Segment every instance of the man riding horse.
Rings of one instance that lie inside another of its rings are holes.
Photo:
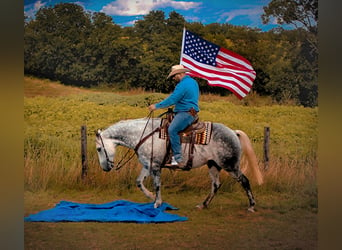
[[[175,115],[168,129],[169,138],[170,138],[171,147],[173,154],[171,164],[166,164],[166,166],[170,166],[182,168],[185,168],[187,165],[182,156],[181,143],[179,132],[183,130],[193,123],[196,119],[199,111],[199,104],[198,106],[200,92],[199,91],[198,82],[185,73],[191,71],[183,67],[183,65],[173,65],[167,79],[171,77],[175,80],[177,84],[173,92],[166,98],[159,103],[153,104],[148,107],[151,112],[157,109],[164,108],[174,105],[174,109]]]
[[[233,130],[220,123],[211,123],[209,137],[204,143],[200,143],[196,145],[196,150],[190,151],[189,155],[182,155],[182,146],[178,132],[182,132],[197,119],[199,94],[199,90],[198,83],[185,73],[189,71],[181,65],[175,65],[172,68],[168,78],[172,77],[176,80],[177,84],[173,93],[161,102],[148,106],[151,111],[161,108],[165,108],[174,105],[176,114],[168,128],[168,132],[174,160],[169,165],[171,169],[177,169],[188,170],[191,168],[198,168],[207,165],[209,170],[209,174],[212,181],[211,187],[211,191],[204,201],[197,208],[204,208],[208,207],[221,185],[219,178],[219,174],[222,169],[228,173],[239,183],[245,191],[249,201],[249,211],[254,211],[255,202],[250,185],[249,180],[240,170],[240,162],[243,151],[259,185],[263,183],[263,177],[258,166],[258,162],[250,140],[246,133],[240,130]],[[161,189],[161,170],[165,165],[166,157],[168,153],[168,147],[165,147],[165,138],[160,137],[162,129],[162,118],[154,118],[152,119],[148,118],[127,120],[118,122],[112,125],[103,131],[99,130],[96,133],[96,148],[101,166],[104,171],[110,171],[111,169],[120,169],[120,160],[118,166],[114,168],[114,158],[117,145],[133,149],[143,167],[136,181],[137,187],[148,197],[154,201],[154,207],[157,208],[162,204]],[[154,193],[148,190],[144,185],[144,181],[148,176],[152,176],[154,185]],[[187,162],[191,163],[189,168]]]

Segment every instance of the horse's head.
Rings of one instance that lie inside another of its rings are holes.
[[[115,147],[111,139],[107,138],[100,134],[103,132],[99,129],[95,132],[96,136],[96,148],[99,160],[99,162],[103,170],[107,172],[111,170],[114,166],[113,158],[114,158],[115,151]]]

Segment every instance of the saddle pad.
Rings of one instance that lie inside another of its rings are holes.
[[[195,144],[199,144],[206,145],[210,142],[212,131],[212,122],[203,122],[205,125],[205,130],[201,133],[196,133],[195,136],[195,141],[194,139]],[[163,126],[165,121],[162,121],[165,119],[162,119],[161,124],[161,128],[159,134],[159,138],[162,139],[168,139],[168,135],[167,128],[166,126]],[[182,144],[183,143],[190,143],[191,141],[191,133],[186,135],[184,134],[180,134]]]

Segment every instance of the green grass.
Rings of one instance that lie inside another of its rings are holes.
[[[179,208],[177,214],[189,217],[189,222],[146,225],[127,223],[25,223],[25,249],[148,249],[152,248],[179,249],[317,249],[317,162],[318,108],[307,108],[290,105],[282,105],[272,104],[269,100],[252,95],[248,101],[230,101],[232,97],[217,97],[210,95],[201,96],[200,107],[200,119],[222,123],[233,129],[243,130],[249,135],[262,168],[264,127],[269,126],[271,131],[270,142],[270,164],[267,171],[263,171],[265,182],[261,187],[257,185],[247,169],[246,174],[250,179],[257,204],[255,214],[247,213],[248,200],[240,185],[224,172],[220,174],[222,186],[208,210],[197,211],[194,206],[203,201],[210,189],[210,181],[206,167],[186,172],[173,172],[165,170],[162,175],[162,190],[163,200]],[[147,104],[163,99],[166,95],[156,93],[115,93],[76,89],[70,89],[49,81],[25,78],[25,84],[30,88],[24,100],[24,209],[27,215],[52,207],[61,200],[69,200],[87,203],[103,203],[118,199],[126,199],[138,202],[148,202],[147,198],[135,187],[135,181],[141,168],[135,157],[120,171],[103,172],[99,166],[94,143],[95,138],[94,131],[98,128],[105,128],[119,120],[144,117],[148,115]],[[88,148],[88,175],[83,181],[81,177],[80,132],[82,124],[87,126]],[[117,159],[127,150],[122,148],[118,152]],[[149,178],[146,183],[148,188],[153,189]],[[156,116],[165,110],[161,110],[153,114]]]
[[[81,125],[87,125],[88,145],[88,153],[90,173],[90,187],[93,182],[100,181],[104,187],[109,187],[118,183],[118,188],[127,186],[119,180],[115,172],[115,178],[108,180],[99,170],[94,144],[94,131],[99,128],[104,128],[120,120],[144,117],[149,114],[145,104],[146,99],[161,100],[160,94],[146,94],[127,97],[112,93],[90,93],[86,94],[57,97],[53,98],[47,97],[24,98],[24,130],[25,168],[25,183],[27,188],[34,189],[53,187],[65,187],[76,188],[79,184],[79,177],[81,163],[80,152],[80,131]],[[240,129],[246,132],[251,139],[261,165],[263,157],[263,135],[265,126],[269,126],[271,131],[270,148],[270,170],[266,173],[267,185],[283,190],[289,188],[296,190],[301,183],[314,182],[317,165],[317,136],[318,132],[317,121],[317,108],[313,109],[293,106],[281,106],[277,105],[257,107],[247,107],[218,100],[209,102],[200,102],[200,119],[222,123],[234,129]],[[178,185],[198,188],[208,183],[206,171],[193,171],[195,177],[189,179],[188,175],[177,181]],[[123,181],[135,183],[130,172],[135,178],[139,169],[135,167],[139,164],[134,158],[120,173],[121,176],[127,176],[128,180]],[[172,174],[170,179],[165,179],[165,185],[175,186]],[[155,116],[164,111],[158,111]]]

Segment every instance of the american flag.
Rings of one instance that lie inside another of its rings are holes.
[[[207,80],[209,85],[223,87],[231,91],[240,99],[244,98],[249,92],[253,84],[256,74],[250,62],[241,56],[227,49],[221,47],[208,41],[189,31],[184,28],[183,35],[181,56],[180,63],[186,68],[190,69],[189,75]]]

